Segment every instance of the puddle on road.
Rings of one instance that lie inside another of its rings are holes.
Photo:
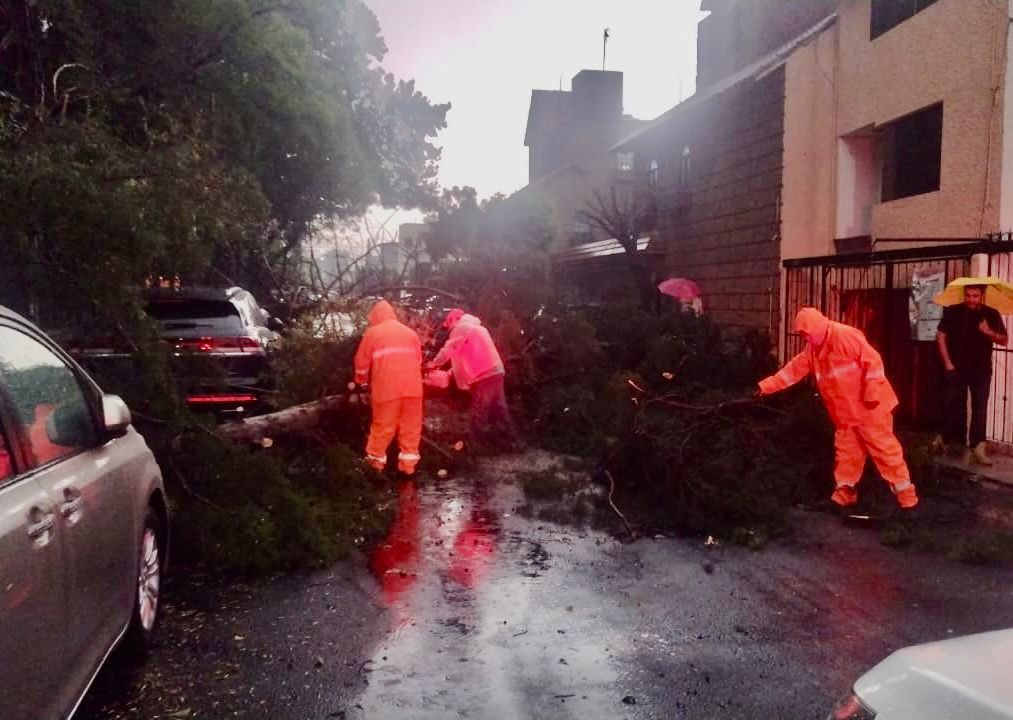
[[[510,484],[485,484],[458,479],[425,483],[406,482],[399,489],[397,515],[387,538],[374,552],[370,562],[390,618],[390,633],[363,667],[368,687],[348,710],[348,717],[448,718],[564,718],[586,716],[617,704],[621,698],[612,657],[624,643],[622,633],[604,618],[596,589],[572,568],[597,556],[593,540],[579,542],[514,515],[512,508],[521,498]],[[615,717],[631,716],[620,704]]]

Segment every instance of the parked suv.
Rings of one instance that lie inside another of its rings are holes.
[[[0,671],[4,689],[0,696],[0,717],[12,720],[71,716],[107,656],[122,639],[142,648],[154,631],[160,608],[159,591],[167,559],[168,521],[162,477],[150,450],[132,426],[129,410],[119,397],[105,394],[77,364],[35,326],[0,305],[0,629]]]
[[[189,406],[199,410],[209,410],[219,413],[243,413],[254,409],[260,404],[265,383],[269,378],[268,365],[271,346],[279,338],[277,331],[284,326],[260,307],[250,292],[238,287],[223,289],[194,287],[181,289],[154,289],[146,291],[146,313],[159,323],[161,337],[171,346],[176,363],[176,374]],[[110,372],[109,365],[130,361],[130,352],[112,342],[89,339],[72,342],[72,353],[88,367],[105,376],[115,376],[116,370]]]

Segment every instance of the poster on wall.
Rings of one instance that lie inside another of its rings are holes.
[[[910,285],[909,304],[909,315],[911,327],[912,339],[919,341],[931,341],[935,339],[938,325],[942,317],[943,308],[933,302],[933,298],[945,289],[945,268],[941,266],[932,266],[917,269],[913,274]]]

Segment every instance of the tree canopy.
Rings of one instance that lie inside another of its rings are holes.
[[[5,258],[0,274],[57,294],[102,305],[120,303],[123,287],[137,287],[149,275],[180,274],[193,281],[238,282],[264,293],[295,273],[299,246],[319,218],[354,216],[376,201],[389,206],[435,207],[438,149],[433,143],[450,106],[432,104],[409,80],[397,80],[380,68],[386,49],[375,15],[358,0],[0,0],[0,198],[0,240]]]
[[[550,208],[544,201],[521,192],[508,196],[497,194],[480,202],[473,186],[446,188],[440,197],[437,209],[429,218],[430,226],[427,235],[427,248],[435,260],[450,255],[476,259],[528,254],[534,252],[546,253],[555,235]]]

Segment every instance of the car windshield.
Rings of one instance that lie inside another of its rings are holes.
[[[162,299],[149,302],[145,309],[148,315],[161,322],[166,330],[202,329],[221,331],[238,331],[242,329],[242,321],[236,307],[227,301],[184,299]]]

